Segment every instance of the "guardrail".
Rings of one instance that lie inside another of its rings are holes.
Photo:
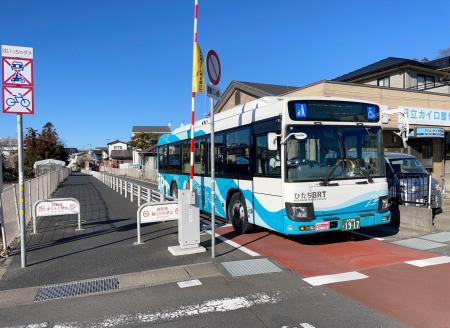
[[[61,169],[36,177],[36,178],[25,181],[25,215],[27,223],[32,219],[33,203],[49,197],[70,174],[70,169],[66,168],[61,168]],[[14,184],[7,187],[1,192],[0,199],[2,206],[0,206],[3,210],[0,214],[0,224],[2,215],[3,213],[3,218],[5,233],[6,246],[10,246],[13,240],[18,236],[20,231],[18,205],[18,184]]]
[[[162,193],[152,189],[148,187],[142,186],[141,184],[121,178],[117,176],[102,172],[86,170],[84,170],[83,173],[89,174],[109,187],[113,190],[119,193],[132,202],[137,201],[137,205],[141,206],[142,202],[149,203],[171,201],[174,199],[170,196],[166,196]]]

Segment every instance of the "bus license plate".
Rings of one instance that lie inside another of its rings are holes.
[[[358,218],[350,218],[346,219],[343,219],[342,222],[342,230],[344,231],[351,230],[355,230],[360,228],[360,219]]]

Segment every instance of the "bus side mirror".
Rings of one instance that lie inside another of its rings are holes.
[[[268,148],[270,151],[274,151],[278,150],[278,146],[277,141],[278,137],[277,133],[273,132],[269,132],[267,135],[268,140]]]

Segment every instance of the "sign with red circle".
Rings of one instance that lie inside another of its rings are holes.
[[[206,64],[207,72],[209,79],[213,85],[217,85],[220,81],[221,75],[221,66],[219,58],[217,54],[214,50],[209,50],[206,57]]]

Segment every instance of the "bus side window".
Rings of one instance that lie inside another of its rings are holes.
[[[190,150],[189,146],[190,146],[189,142],[185,141],[182,144],[182,172],[185,173],[190,173]]]
[[[220,174],[219,175],[224,173],[224,158],[225,154],[224,137],[223,133],[218,135],[215,135],[214,141],[215,145],[215,170],[216,174]]]
[[[280,177],[281,175],[280,148],[279,141],[278,142],[278,148],[275,152],[268,149],[267,140],[267,134],[256,136],[256,152],[255,156],[256,162],[256,173],[259,175],[267,175],[271,176]]]
[[[226,134],[226,174],[240,178],[250,177],[250,130],[247,128],[242,128],[237,130],[230,132]]]

